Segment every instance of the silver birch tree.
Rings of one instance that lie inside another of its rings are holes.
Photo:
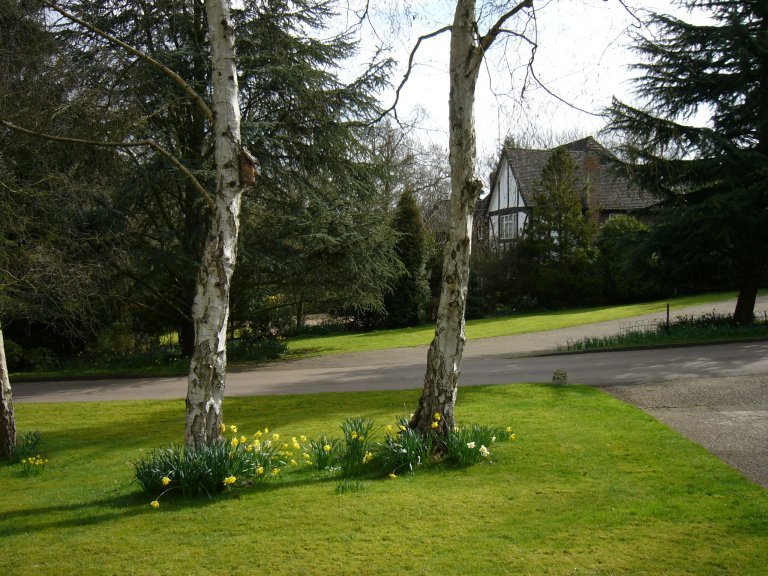
[[[475,0],[457,0],[451,31],[449,70],[450,78],[449,109],[449,152],[451,187],[449,234],[444,251],[442,287],[434,337],[428,351],[427,366],[422,394],[418,406],[411,419],[410,426],[425,432],[429,431],[436,413],[440,413],[439,432],[446,433],[454,428],[454,410],[465,338],[465,314],[469,274],[474,209],[483,187],[476,174],[476,138],[474,124],[474,105],[476,85],[479,71],[487,51],[504,30],[505,22],[527,9],[533,9],[533,0],[507,3],[505,12],[501,14],[485,35],[479,35]]]
[[[196,295],[192,311],[195,328],[195,344],[190,366],[186,403],[185,440],[186,447],[199,447],[219,439],[226,370],[226,330],[229,313],[231,280],[235,265],[241,200],[244,187],[255,179],[255,161],[241,145],[240,132],[240,113],[235,52],[235,31],[230,15],[230,0],[204,0],[211,50],[212,88],[212,105],[208,106],[203,97],[177,74],[161,63],[115,37],[65,10],[53,2],[42,0],[43,4],[129,53],[145,61],[175,82],[203,112],[212,125],[216,174],[216,191],[212,197],[178,161],[172,162],[195,182],[211,211],[210,223],[197,280]],[[149,146],[173,160],[156,142],[95,142],[37,134],[51,139],[93,145],[118,147]],[[5,127],[30,132],[4,121]]]
[[[234,44],[235,36],[227,0],[206,0],[205,4],[210,36],[212,67],[213,126],[216,172],[216,191],[210,231],[206,240],[197,282],[197,290],[193,308],[193,319],[195,326],[195,345],[190,367],[186,405],[185,444],[189,447],[200,447],[220,437],[226,366],[226,336],[230,297],[230,286],[235,264],[241,202],[243,187],[240,170],[241,158],[248,164],[248,155],[242,150],[240,136],[240,113]]]
[[[0,326],[0,458],[10,458],[14,452],[16,447],[16,432],[12,392],[7,367],[2,330]]]

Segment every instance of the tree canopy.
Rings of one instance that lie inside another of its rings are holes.
[[[660,255],[689,273],[692,266],[711,274],[729,274],[740,291],[734,320],[751,323],[756,294],[768,266],[764,255],[768,247],[768,86],[768,7],[762,0],[682,0],[683,7],[703,10],[712,21],[697,25],[666,14],[651,13],[648,21],[649,35],[635,38],[635,48],[642,60],[633,67],[641,73],[635,81],[637,94],[645,105],[634,107],[616,100],[610,110],[610,129],[626,137],[623,153],[639,183],[666,199],[666,205],[652,233],[658,240]],[[708,119],[703,125],[694,122],[704,114]]]

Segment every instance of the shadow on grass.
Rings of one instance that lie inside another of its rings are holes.
[[[0,537],[29,534],[54,529],[80,528],[86,526],[95,526],[149,514],[159,514],[149,504],[153,497],[138,490],[130,493],[79,503],[35,507],[12,511],[0,512]],[[201,509],[228,500],[238,500],[247,495],[259,492],[269,493],[311,485],[340,483],[346,479],[336,476],[320,476],[316,473],[272,482],[255,484],[208,496],[204,495],[188,497],[168,493],[161,497],[161,505],[164,511],[170,512],[193,509]],[[380,475],[351,479],[362,481],[383,481]]]

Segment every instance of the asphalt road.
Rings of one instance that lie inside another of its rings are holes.
[[[533,355],[552,350],[572,339],[618,333],[622,322],[614,321],[566,329],[466,342],[460,386],[522,382],[551,382],[554,369],[566,370],[569,382],[592,385],[643,409],[689,438],[699,443],[761,485],[768,488],[768,341],[647,350],[561,355]],[[418,347],[313,358],[267,364],[248,371],[229,371],[226,395],[232,396],[420,388],[425,370],[426,347]],[[14,401],[19,402],[55,402],[185,398],[186,378],[135,378],[131,379],[19,383],[14,385]],[[696,314],[712,311],[713,305],[685,310],[677,313]],[[768,307],[768,297],[758,300],[758,311]],[[732,310],[732,302],[715,307],[719,310]],[[632,321],[662,317],[661,313]]]

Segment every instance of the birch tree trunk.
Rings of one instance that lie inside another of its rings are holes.
[[[3,334],[0,327],[0,457],[6,459],[10,458],[15,450],[16,446],[16,430],[11,386],[9,379],[5,354]]]
[[[424,386],[418,407],[411,421],[411,426],[425,432],[430,430],[434,414],[439,413],[442,417],[439,422],[441,432],[452,430],[454,423],[454,407],[465,339],[465,317],[474,206],[482,191],[482,184],[475,176],[476,141],[473,112],[477,77],[482,58],[474,41],[475,0],[458,0],[451,33],[450,56],[449,135],[449,156],[451,172],[451,191],[449,237],[444,251],[442,288],[436,323],[435,335],[429,348]]]
[[[234,28],[230,19],[228,0],[205,0],[211,45],[215,156],[217,185],[210,231],[206,239],[197,282],[196,295],[193,306],[193,319],[195,327],[195,344],[190,366],[186,404],[186,420],[185,443],[187,447],[200,447],[220,438],[226,365],[226,342],[231,280],[235,264],[241,202],[243,188],[240,175],[240,116],[237,75],[234,48]]]
[[[440,414],[438,433],[445,434],[453,429],[455,423],[454,410],[465,338],[465,312],[468,286],[474,209],[482,191],[482,182],[477,179],[475,171],[476,139],[474,124],[474,106],[477,77],[485,54],[497,37],[502,33],[505,22],[533,4],[533,0],[509,3],[510,9],[504,12],[484,36],[480,36],[477,24],[475,0],[457,0],[451,32],[450,57],[449,130],[449,155],[451,175],[451,191],[449,237],[444,251],[442,288],[436,323],[435,335],[429,349],[423,391],[417,408],[409,425],[425,433],[430,431],[436,413]]]

